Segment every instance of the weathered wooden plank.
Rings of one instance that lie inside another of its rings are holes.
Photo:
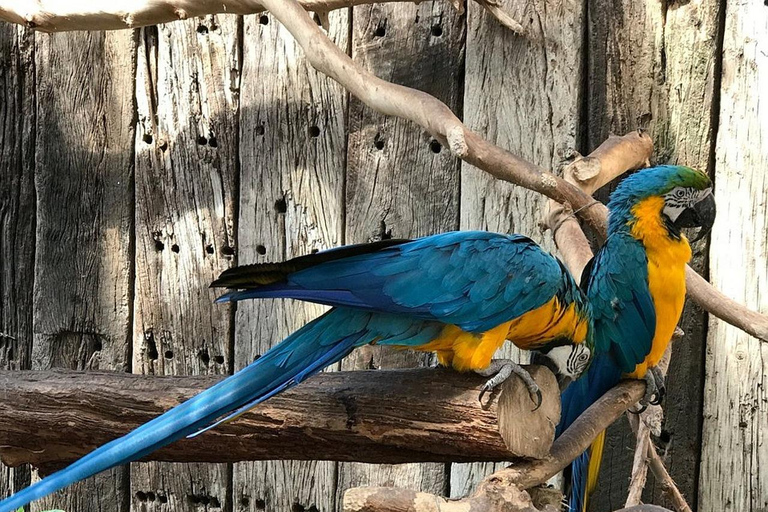
[[[656,162],[688,165],[710,172],[713,130],[711,124],[717,61],[718,1],[698,0],[682,4],[593,0],[589,4],[588,114],[586,121],[588,137],[586,150],[593,150],[609,133],[621,133],[638,128],[646,128],[654,141]],[[701,415],[701,400],[706,316],[694,305],[687,304],[681,324],[687,336],[675,344],[668,376],[668,394],[665,404],[667,414],[660,439],[673,477],[683,493],[695,504],[701,425],[689,419]],[[625,502],[635,439],[626,421],[620,421],[610,430],[603,468],[593,510],[605,511],[619,509]],[[648,502],[668,505],[658,485],[652,485],[652,478],[644,495]],[[706,243],[701,242],[694,249],[694,269],[705,271]],[[605,201],[613,187],[607,187],[596,196]]]
[[[419,236],[456,229],[458,222],[459,164],[436,140],[414,125],[375,113],[355,99],[350,105],[350,127],[347,170],[346,243],[364,242],[376,238]],[[456,112],[461,112],[462,77],[456,72],[462,67],[465,32],[465,18],[456,14],[449,3],[430,1],[419,4],[359,6],[354,8],[352,35],[352,57],[375,75],[389,81],[423,90],[439,98]],[[344,463],[339,466],[338,500],[347,488],[364,485],[394,485],[436,493],[444,493],[447,487],[447,476],[443,464],[413,464],[396,466]],[[341,364],[344,369],[414,366],[430,362],[429,355],[364,346]]]
[[[37,213],[33,324],[32,368],[39,369],[60,367],[83,369],[87,368],[127,371],[130,365],[131,238],[133,219],[133,189],[134,89],[133,84],[135,43],[133,32],[125,31],[109,33],[36,34],[35,56],[37,93],[36,166]],[[83,511],[128,510],[127,468],[117,468],[42,500],[33,506],[34,510],[56,508]]]
[[[237,110],[240,66],[238,18],[230,16],[209,16],[140,30],[136,82],[138,125],[136,136],[136,279],[134,309],[133,372],[148,374],[226,374],[231,372],[231,307],[213,304],[216,293],[207,286],[233,259],[236,189],[238,166]],[[161,507],[165,510],[186,510],[204,504],[214,509],[226,506],[231,494],[231,465],[186,464],[132,464],[131,475],[132,508]]]
[[[526,36],[518,36],[502,26],[480,6],[469,1],[464,118],[469,126],[494,143],[544,167],[558,171],[573,149],[579,148],[580,96],[582,56],[583,1],[576,0],[536,3],[509,0],[502,3],[503,9],[525,25]],[[551,236],[541,232],[539,226],[547,207],[546,198],[495,179],[465,163],[462,168],[461,201],[461,228],[525,234],[553,252],[554,246]],[[451,470],[450,495],[455,498],[469,495],[481,479],[503,465],[491,463],[453,464]],[[528,357],[508,342],[496,356],[526,361]]]
[[[713,284],[730,297],[764,313],[768,310],[768,265],[768,243],[766,239],[768,212],[768,184],[765,171],[768,161],[768,21],[764,4],[740,0],[726,3],[715,185],[718,202],[718,218],[712,234],[710,253],[710,274]],[[706,512],[726,510],[765,510],[768,506],[768,480],[762,468],[768,460],[768,445],[765,441],[768,424],[767,368],[768,346],[711,316],[707,341],[703,439],[698,509]]]
[[[338,85],[312,69],[291,35],[270,14],[244,17],[244,39],[240,129],[241,188],[237,254],[240,263],[278,261],[315,250],[341,245],[343,238],[343,196],[347,95]],[[274,461],[234,464],[234,509],[238,511],[334,511],[336,463],[318,462]],[[289,301],[246,301],[238,305],[236,320],[235,370],[242,368],[294,330],[319,315],[324,309],[312,304]],[[331,12],[329,35],[340,48],[348,49],[349,10]]]
[[[32,335],[32,300],[33,294],[35,238],[34,144],[35,98],[34,67],[34,34],[26,29],[4,24],[0,28],[0,116],[0,216],[0,366],[6,369],[29,369],[31,361]],[[30,483],[30,468],[23,467],[12,470],[0,465],[0,496],[5,496]]]

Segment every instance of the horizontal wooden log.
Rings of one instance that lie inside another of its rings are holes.
[[[492,398],[477,399],[484,379],[474,374],[462,374],[446,369],[381,370],[323,373],[271,399],[235,420],[193,439],[184,439],[149,455],[145,460],[188,462],[227,462],[275,459],[359,461],[381,463],[469,461],[495,461],[545,457],[549,452],[559,415],[559,391],[553,374],[543,367],[528,367],[543,392],[543,404],[536,411],[525,387],[518,378],[510,378]],[[54,371],[0,372],[0,459],[10,467],[29,462],[45,472],[61,467],[97,447],[129,431],[221,380],[216,376],[172,376],[154,377],[117,373]]]

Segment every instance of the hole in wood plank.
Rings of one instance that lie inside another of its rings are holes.
[[[146,493],[147,499],[149,501],[155,501],[156,498],[154,493],[150,491]]]
[[[254,133],[258,136],[263,136],[265,132],[265,130],[264,126],[260,125],[257,125],[254,130]]]
[[[203,364],[207,366],[209,364],[210,360],[210,356],[207,349],[203,349],[198,352],[198,357],[202,362]]]
[[[442,27],[439,25],[434,25],[431,29],[431,33],[433,37],[438,37],[442,36],[443,32]]]
[[[208,144],[209,146],[214,148],[218,147],[218,144],[217,139],[215,136],[211,136],[208,140]]]
[[[136,499],[139,501],[143,502],[147,500],[147,494],[141,491],[137,491],[135,494]]]
[[[259,359],[261,358],[261,354],[256,354],[253,359],[254,362]],[[257,500],[257,504],[258,502],[260,500]]]
[[[438,154],[440,153],[442,149],[442,145],[436,140],[432,140],[429,145],[430,149],[433,153]]]
[[[167,141],[162,141],[159,146],[160,150],[164,152],[165,151],[168,149],[168,145]]]
[[[158,501],[161,503],[167,503],[168,501],[168,499],[166,495],[162,494],[158,494]]]
[[[231,256],[234,255],[235,251],[233,247],[229,246],[223,246],[221,249],[221,253],[227,256]]]
[[[207,143],[207,138],[201,135],[197,137],[197,143],[200,145],[206,145]]]
[[[296,502],[294,502],[292,506],[292,512],[305,512],[305,507],[300,504]]]
[[[250,502],[250,500],[248,496],[241,496],[240,501],[240,506],[244,508],[246,508],[249,506]]]
[[[379,150],[383,150],[385,146],[385,143],[380,133],[377,133],[374,137],[374,147]]]
[[[317,138],[320,134],[320,127],[314,125],[309,127],[309,135],[313,138]]]
[[[315,248],[313,248],[310,252],[312,253],[310,254],[315,254],[319,252],[319,249]]]
[[[221,508],[221,505],[219,500],[215,497],[210,497],[210,506],[214,508]]]
[[[316,505],[315,506],[314,504],[309,507],[308,512],[319,512],[319,510]]]
[[[153,142],[153,138],[151,134],[147,133],[145,133],[142,137],[143,142],[147,143],[145,144],[150,144]]]
[[[257,245],[256,248],[256,252],[260,255],[265,255],[267,251],[266,252],[266,247],[263,245]]]
[[[374,36],[377,37],[384,37],[386,34],[386,29],[383,25],[378,27],[377,27],[375,31],[374,32]]]
[[[173,244],[171,248],[171,250],[175,253],[179,253],[180,249],[178,245],[177,244]]]
[[[280,214],[283,214],[287,212],[287,203],[285,197],[282,197],[275,201],[275,203],[274,207],[276,212]]]
[[[98,339],[94,340],[94,350],[97,351],[101,351],[103,347],[102,341]]]
[[[268,25],[269,23],[269,17],[266,15],[261,15],[259,19],[259,23],[262,25]]]
[[[260,510],[264,510],[266,507],[266,505],[265,500],[261,499],[256,499],[254,502],[255,507]]]
[[[151,360],[157,360],[159,356],[155,339],[153,331],[151,329],[144,332],[147,351],[146,350],[147,357]]]
[[[212,245],[210,245],[210,244],[206,246],[205,250],[207,254],[212,254],[214,253],[214,249]]]
[[[169,350],[165,352],[164,355],[166,359],[171,359],[175,356],[174,355],[173,351]]]
[[[164,249],[164,243],[161,241],[156,239],[154,242],[155,246],[155,249],[158,251],[163,251]]]
[[[207,26],[200,24],[197,28],[197,33],[203,35],[207,35],[209,31]]]
[[[214,362],[218,364],[224,364],[224,357],[220,355],[218,355],[214,357]]]

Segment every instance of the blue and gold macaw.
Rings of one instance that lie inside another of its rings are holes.
[[[701,227],[695,241],[704,236],[713,226],[715,215],[715,204],[710,181],[706,174],[683,166],[660,166],[636,173],[623,181],[612,195],[609,204],[608,236],[605,243],[584,271],[582,283],[590,305],[593,324],[594,353],[591,365],[581,378],[569,386],[562,395],[562,413],[558,434],[563,432],[584,410],[625,377],[647,379],[645,403],[659,402],[664,392],[663,378],[656,369],[682,313],[685,295],[685,267],[691,256],[690,246],[680,228]],[[596,485],[604,441],[603,432],[587,451],[574,461],[570,468],[569,511],[576,512],[586,511],[588,496]]]
[[[575,379],[588,366],[591,352],[591,317],[585,295],[561,263],[526,237],[482,232],[453,232],[412,240],[390,240],[333,249],[280,263],[244,266],[227,270],[211,286],[233,289],[217,301],[222,302],[259,298],[293,298],[334,306],[330,311],[296,331],[243,370],[122,437],[99,448],[60,471],[0,502],[0,512],[11,512],[25,504],[106,469],[133,461],[185,436],[193,436],[240,415],[248,409],[342,359],[356,347],[373,343],[436,353],[441,362],[460,371],[475,371],[489,378],[482,392],[492,389],[514,373],[525,381],[537,407],[542,395],[528,373],[510,360],[491,360],[494,353],[508,338],[520,348],[537,351],[561,377]]]

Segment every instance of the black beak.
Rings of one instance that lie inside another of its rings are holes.
[[[700,227],[700,229],[695,237],[691,242],[696,242],[705,236],[711,229],[714,223],[716,214],[716,205],[714,196],[710,193],[693,206],[686,209],[679,215],[674,224],[678,228],[683,228]]]

